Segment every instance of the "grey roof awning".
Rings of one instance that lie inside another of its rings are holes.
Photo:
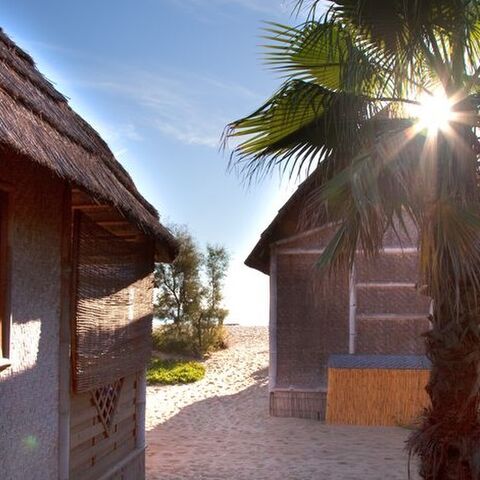
[[[328,362],[328,367],[339,369],[385,369],[408,370],[429,370],[431,367],[431,361],[424,355],[330,355]]]

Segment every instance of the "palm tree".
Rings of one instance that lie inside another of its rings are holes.
[[[227,126],[225,139],[241,139],[233,151],[232,164],[249,180],[255,179],[278,169],[284,174],[294,175],[314,170],[319,186],[309,197],[303,217],[308,221],[326,213],[328,222],[337,222],[339,228],[318,263],[321,268],[351,268],[358,247],[371,257],[379,253],[386,228],[404,229],[405,217],[412,218],[418,228],[422,290],[433,299],[432,328],[425,336],[427,354],[433,363],[427,390],[432,402],[408,442],[410,452],[420,458],[420,475],[427,480],[480,479],[480,423],[479,419],[480,353],[480,235],[478,111],[480,100],[480,4],[472,0],[340,0],[323,5],[319,0],[299,1],[295,8],[308,8],[308,19],[295,28],[271,23],[267,28],[266,62],[283,75],[283,85],[257,111]]]

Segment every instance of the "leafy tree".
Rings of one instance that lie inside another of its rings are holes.
[[[192,237],[184,227],[173,226],[172,229],[180,245],[179,253],[175,261],[171,264],[157,264],[155,270],[155,284],[160,289],[155,306],[155,313],[160,318],[171,321],[179,328],[197,317],[201,308],[203,289],[200,278],[200,270],[202,262],[202,256]]]
[[[207,280],[206,291],[206,309],[210,318],[218,324],[222,325],[224,320],[228,314],[228,310],[221,307],[223,299],[223,279],[225,278],[229,263],[229,256],[226,250],[223,246],[207,245],[207,250],[205,260],[205,272]]]
[[[480,256],[479,151],[478,131],[480,94],[480,8],[478,0],[340,0],[327,2],[298,1],[297,9],[309,8],[308,20],[295,27],[272,24],[267,30],[267,63],[286,76],[281,87],[256,112],[229,125],[225,138],[246,136],[234,150],[233,165],[250,180],[268,174],[278,167],[281,172],[295,175],[307,168],[315,172],[318,187],[309,197],[304,214],[305,222],[320,220],[339,223],[338,230],[318,262],[320,267],[332,269],[352,266],[356,249],[361,248],[369,258],[378,254],[387,227],[402,229],[406,217],[412,218],[418,229],[422,279],[426,291],[433,299],[432,329],[426,335],[426,351],[433,364],[427,391],[432,401],[420,427],[410,438],[409,447],[421,459],[420,475],[427,480],[480,479],[480,423],[479,419],[480,351]]]
[[[222,308],[223,292],[223,283],[228,267],[229,257],[224,247],[208,245],[204,255],[186,229],[175,226],[171,228],[179,241],[180,247],[178,256],[172,264],[157,264],[155,271],[155,283],[159,291],[155,304],[155,312],[158,317],[173,323],[173,330],[166,333],[172,335],[172,342],[181,349],[191,349],[198,353],[204,353],[216,343],[222,343],[221,333],[218,329],[228,314],[228,310]],[[158,338],[158,342],[165,346],[166,338]]]

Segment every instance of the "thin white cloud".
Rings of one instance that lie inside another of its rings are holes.
[[[95,121],[95,115],[86,108],[85,114],[116,151],[126,150],[126,141],[139,141],[143,140],[142,129],[154,127],[163,135],[187,145],[198,145],[214,149],[218,148],[222,132],[226,124],[235,116],[239,106],[247,104],[258,105],[263,98],[247,86],[233,80],[221,78],[205,73],[201,74],[172,69],[163,69],[159,71],[144,70],[50,44],[39,42],[29,42],[33,50],[50,50],[74,60],[78,74],[65,79],[48,65],[47,72],[51,72],[68,91],[76,92],[75,98],[85,89],[100,90],[117,97],[119,102],[124,102],[130,112],[128,122],[103,124],[106,122]],[[74,106],[82,112],[81,105]],[[186,0],[201,4],[198,0]],[[220,4],[225,0],[213,0]]]
[[[218,148],[223,128],[231,118],[226,106],[231,99],[248,100],[254,104],[259,103],[260,97],[247,87],[235,82],[226,81],[210,76],[193,75],[180,72],[156,73],[116,65],[114,69],[111,65],[104,71],[95,70],[95,79],[76,79],[77,85],[85,88],[102,90],[127,102],[133,103],[133,123],[123,126],[115,137],[111,133],[107,136],[115,140],[121,135],[129,139],[138,140],[140,129],[148,125],[155,128],[163,135],[189,145],[199,145],[212,148]],[[140,127],[134,125],[135,121],[139,123]]]
[[[117,160],[121,160],[128,152],[129,151],[125,148],[122,149],[113,151],[113,154]]]
[[[198,129],[188,125],[176,126],[167,121],[157,120],[155,127],[161,132],[168,136],[188,145],[198,145],[213,148],[217,148],[219,144],[219,135],[213,135],[209,132],[201,133]]]
[[[143,136],[139,133],[137,128],[134,124],[130,123],[123,124],[119,124],[111,126],[109,125],[102,125],[98,127],[102,129],[102,134],[107,142],[118,143],[122,139],[126,139],[132,141],[138,142],[143,141]]]
[[[221,89],[225,91],[229,94],[233,94],[242,97],[246,99],[251,99],[258,103],[263,98],[256,93],[256,92],[245,86],[235,82],[227,81],[212,77],[202,76],[196,76],[197,79],[213,86],[213,87]]]
[[[143,137],[138,131],[135,125],[130,123],[121,126],[117,131],[118,135],[127,138],[127,139],[139,142],[139,141],[143,141]]]
[[[143,125],[140,129],[146,125],[155,128],[164,135],[186,144],[193,144],[206,146],[214,148],[218,145],[218,140],[221,130],[219,126],[220,120],[207,111],[202,112],[202,106],[188,98],[188,89],[182,96],[182,86],[162,77],[132,71],[125,81],[115,80],[94,82],[83,82],[83,86],[90,88],[103,90],[133,104],[132,110],[135,120]],[[133,126],[133,130],[124,132],[130,137],[135,136],[137,129]]]

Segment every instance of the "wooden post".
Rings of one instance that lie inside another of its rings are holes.
[[[146,416],[146,369],[142,370],[144,371],[138,373],[137,377],[136,406],[136,448],[142,450],[146,448],[145,422]]]
[[[10,366],[10,334],[12,326],[12,315],[10,306],[11,298],[11,249],[13,242],[12,213],[13,208],[12,204],[13,188],[10,184],[0,183],[0,363],[0,371]]]
[[[61,287],[60,291],[61,299],[59,339],[59,417],[58,444],[58,462],[59,480],[69,480],[70,430],[71,374],[70,370],[71,308],[71,300],[72,250],[72,224],[71,187],[67,184],[64,191],[61,254]]]
[[[145,430],[146,416],[146,391],[147,385],[146,378],[147,368],[145,367],[142,371],[137,374],[136,397],[136,450],[140,449],[144,450],[146,447],[146,434]],[[152,272],[154,269],[154,265],[153,260],[155,256],[155,246],[154,242],[149,242],[150,256],[152,260]]]
[[[355,354],[356,350],[356,305],[357,301],[356,284],[356,280],[355,265],[353,265],[350,273],[349,280],[349,354]]]
[[[272,246],[270,256],[270,305],[269,328],[269,391],[272,392],[276,386],[277,372],[277,255],[276,248]]]

